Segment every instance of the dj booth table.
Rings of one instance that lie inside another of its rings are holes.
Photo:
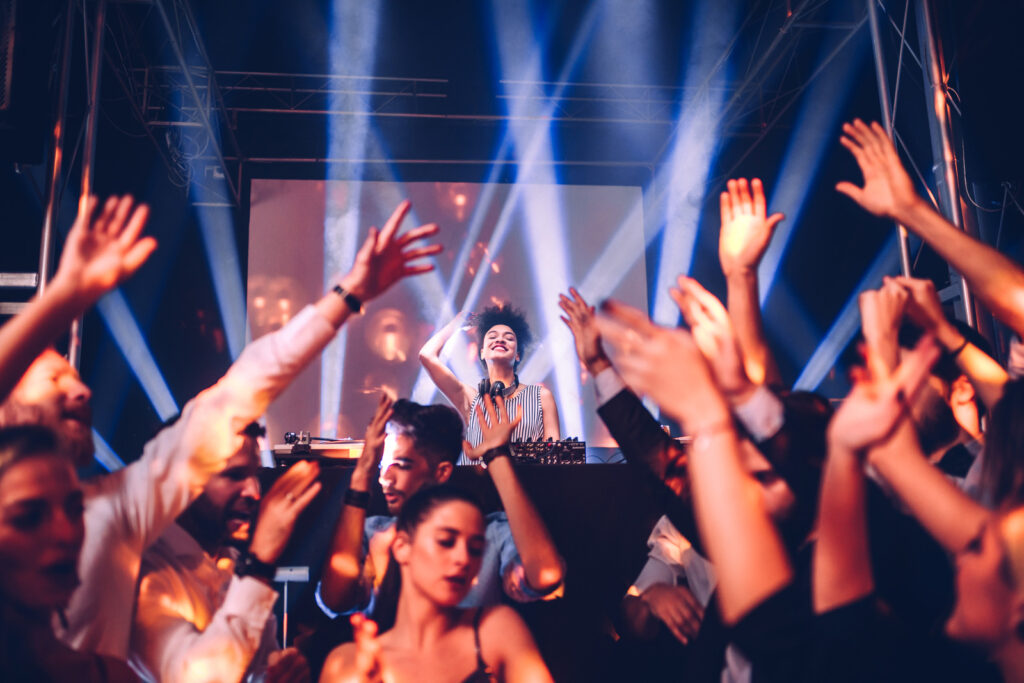
[[[646,473],[628,464],[581,464],[573,465],[518,465],[517,475],[542,516],[566,565],[565,594],[560,600],[515,606],[527,621],[558,681],[601,680],[601,662],[611,641],[611,621],[626,590],[646,561],[646,541],[654,524],[662,513],[663,488]],[[313,595],[352,470],[347,463],[321,469],[322,492],[298,520],[293,538],[281,561],[281,566],[309,567],[309,583],[291,584],[288,600],[289,637],[306,628],[317,627],[325,618],[315,604]],[[488,512],[502,508],[492,481],[482,468],[457,466],[451,482],[475,493]],[[375,482],[368,514],[387,514],[382,494]],[[265,491],[282,470],[278,468],[261,472]]]

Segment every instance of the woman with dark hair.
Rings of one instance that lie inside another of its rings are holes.
[[[325,682],[357,682],[361,683],[460,680],[464,683],[485,683],[493,681],[544,683],[552,680],[528,630],[516,612],[507,606],[465,609],[457,607],[468,592],[481,566],[485,541],[483,512],[472,496],[453,487],[445,485],[422,489],[409,498],[398,517],[388,573],[381,588],[382,601],[375,613],[383,633],[377,636],[378,626],[360,615],[352,618],[356,641],[339,646],[327,658],[320,681]]]
[[[467,424],[467,439],[474,448],[482,439],[479,421],[483,419],[480,401],[483,394],[504,396],[510,420],[520,413],[523,417],[512,433],[512,441],[559,439],[560,433],[558,413],[553,394],[541,384],[521,384],[516,371],[526,350],[532,341],[530,330],[522,311],[506,305],[490,306],[472,317],[471,321],[476,330],[480,359],[488,375],[476,386],[459,380],[441,358],[442,349],[459,325],[460,319],[456,318],[430,338],[419,352],[420,361],[438,388],[460,413]],[[471,464],[463,457],[458,464]]]
[[[83,495],[71,458],[58,451],[57,438],[50,430],[36,425],[0,429],[0,668],[6,681],[82,681],[88,683],[137,680],[124,662],[100,655],[75,652],[56,640],[50,621],[55,613],[60,617],[79,581],[78,562],[84,536]]]

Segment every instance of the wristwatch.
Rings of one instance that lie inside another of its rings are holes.
[[[240,577],[250,576],[263,581],[268,584],[272,584],[275,578],[276,572],[275,566],[262,561],[247,551],[238,561],[235,566],[235,574]]]
[[[356,314],[361,314],[363,311],[363,304],[359,298],[344,288],[339,284],[337,284],[331,289],[341,297],[352,312]]]

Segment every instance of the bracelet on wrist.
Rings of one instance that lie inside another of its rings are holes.
[[[507,443],[502,445],[488,450],[484,452],[481,458],[485,466],[488,466],[495,459],[501,457],[512,457],[511,448]]]
[[[691,432],[691,448],[696,449],[701,449],[710,445],[715,438],[728,435],[736,435],[735,426],[731,420],[726,419],[700,426]]]
[[[339,284],[336,284],[332,289],[332,291],[342,298],[348,308],[355,314],[361,314],[363,311],[363,304],[360,299]]]
[[[250,576],[266,583],[272,586],[276,573],[276,566],[262,561],[251,553],[247,551],[239,560],[235,567],[235,574],[240,577]]]
[[[370,495],[368,491],[360,491],[350,488],[345,491],[343,501],[344,505],[359,508],[365,510],[368,508]]]

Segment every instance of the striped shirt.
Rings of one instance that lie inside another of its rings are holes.
[[[535,384],[523,384],[520,389],[513,397],[505,399],[507,413],[511,416],[515,415],[520,406],[522,406],[523,417],[512,433],[511,441],[540,440],[544,435],[544,422],[540,394],[541,385]],[[467,439],[471,445],[476,446],[484,439],[478,422],[477,407],[482,399],[479,394],[471,403],[467,431]],[[480,463],[468,459],[465,454],[461,454],[457,464],[462,465],[471,465]]]

